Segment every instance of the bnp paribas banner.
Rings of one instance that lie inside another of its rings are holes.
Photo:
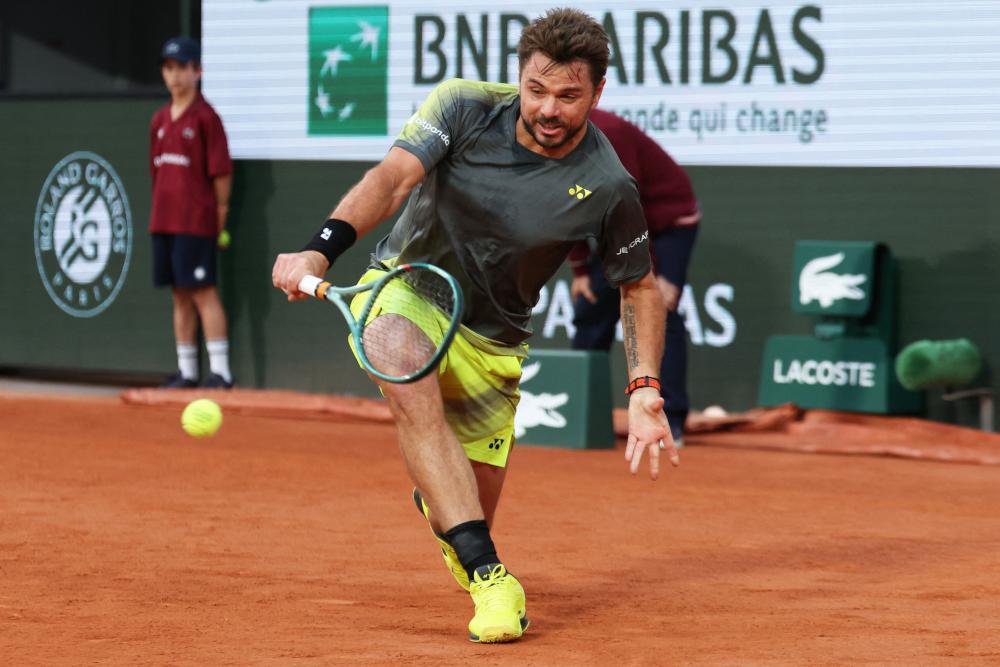
[[[1000,3],[981,0],[933,0],[887,1],[690,0],[675,3],[573,2],[604,24],[611,41],[611,58],[602,105],[644,128],[682,163],[712,165],[916,166],[1000,166]],[[512,82],[517,80],[516,46],[522,27],[548,7],[537,3],[464,1],[367,3],[312,0],[203,0],[204,92],[223,117],[235,157],[273,159],[378,160],[384,155],[396,134],[433,86],[451,77]]]

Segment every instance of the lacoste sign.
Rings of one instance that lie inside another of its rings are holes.
[[[775,335],[767,338],[762,363],[759,399],[761,405],[778,405],[789,402],[805,408],[821,408],[879,413],[889,412],[892,406],[899,406],[895,394],[900,389],[891,372],[891,357],[883,341],[873,338],[854,338],[846,337],[824,340],[808,336]]]
[[[834,303],[842,299],[859,300],[865,298],[865,291],[858,287],[867,281],[867,276],[862,274],[839,274],[832,271],[844,261],[844,253],[840,252],[832,255],[817,258],[808,262],[799,274],[799,296],[801,304],[806,305],[816,300],[823,309],[832,307]]]
[[[520,400],[517,409],[515,419],[515,437],[520,439],[531,429],[542,427],[557,429],[564,429],[568,422],[560,410],[569,400],[570,396],[568,392],[544,393],[537,394],[522,388]],[[524,366],[522,373],[521,384],[525,384],[538,375],[541,368],[541,362],[534,362]]]
[[[812,359],[801,360],[793,358],[789,360],[775,359],[773,365],[773,381],[778,384],[791,384],[871,388],[876,386],[875,381],[877,366],[873,362],[820,360]]]
[[[608,353],[604,352],[586,352],[571,350],[532,350],[522,370],[520,399],[514,420],[515,438],[524,443],[575,448],[605,448],[615,446],[611,415],[611,400]]]
[[[859,317],[866,314],[872,301],[877,243],[871,242],[816,241],[798,241],[795,246],[794,265],[796,278],[793,282],[792,306],[796,312],[823,315],[841,315]]]

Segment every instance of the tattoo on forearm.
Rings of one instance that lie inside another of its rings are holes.
[[[626,304],[623,309],[622,316],[623,334],[627,367],[629,372],[639,366],[639,358],[636,332],[635,309],[631,304]]]

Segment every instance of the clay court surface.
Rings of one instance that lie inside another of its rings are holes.
[[[464,639],[472,604],[445,570],[433,540],[413,507],[391,425],[230,415],[216,438],[195,441],[180,430],[178,408],[129,406],[114,398],[42,398],[0,394],[0,664],[15,665],[987,665],[1000,665],[1000,467],[874,457],[787,453],[693,445],[683,450],[683,464],[656,483],[627,474],[622,450],[582,451],[520,447],[515,453],[495,532],[501,556],[526,586],[531,627],[521,643],[480,647]]]

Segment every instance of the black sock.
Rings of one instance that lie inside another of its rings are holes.
[[[475,520],[459,524],[444,533],[444,539],[454,548],[461,563],[468,573],[470,581],[474,581],[474,571],[479,567],[500,562],[494,544],[490,535],[488,526],[485,520]]]

